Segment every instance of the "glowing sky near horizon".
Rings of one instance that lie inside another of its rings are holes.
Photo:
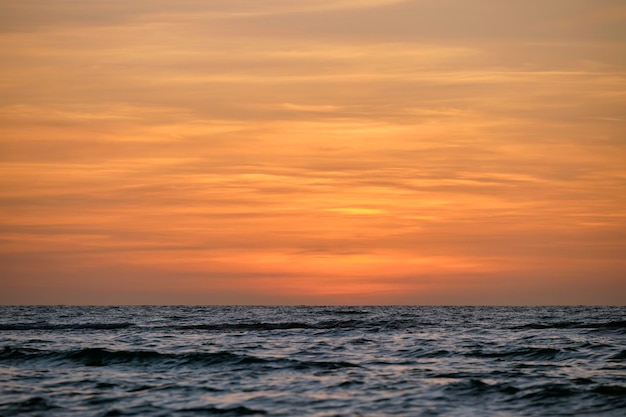
[[[626,304],[626,6],[622,0],[310,0],[143,0],[77,1],[22,0],[0,2],[0,304]]]

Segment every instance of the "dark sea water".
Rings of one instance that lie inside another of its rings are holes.
[[[0,307],[0,416],[230,416],[253,415],[284,416],[626,416],[626,307],[140,307]]]

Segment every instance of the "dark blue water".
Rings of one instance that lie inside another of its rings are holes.
[[[290,416],[622,416],[626,415],[626,307],[148,307],[0,307],[0,416],[234,416],[247,415]]]

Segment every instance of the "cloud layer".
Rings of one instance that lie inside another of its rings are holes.
[[[363,303],[374,304],[623,304],[626,291],[626,150],[625,9],[620,1],[393,1],[389,0],[297,1],[224,1],[48,2],[34,0],[0,5],[0,93],[0,279],[2,303],[134,303],[303,304]]]

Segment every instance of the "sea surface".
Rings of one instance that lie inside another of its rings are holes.
[[[626,416],[626,307],[291,307],[127,306],[93,307],[57,306],[0,306],[0,416],[386,416]]]

